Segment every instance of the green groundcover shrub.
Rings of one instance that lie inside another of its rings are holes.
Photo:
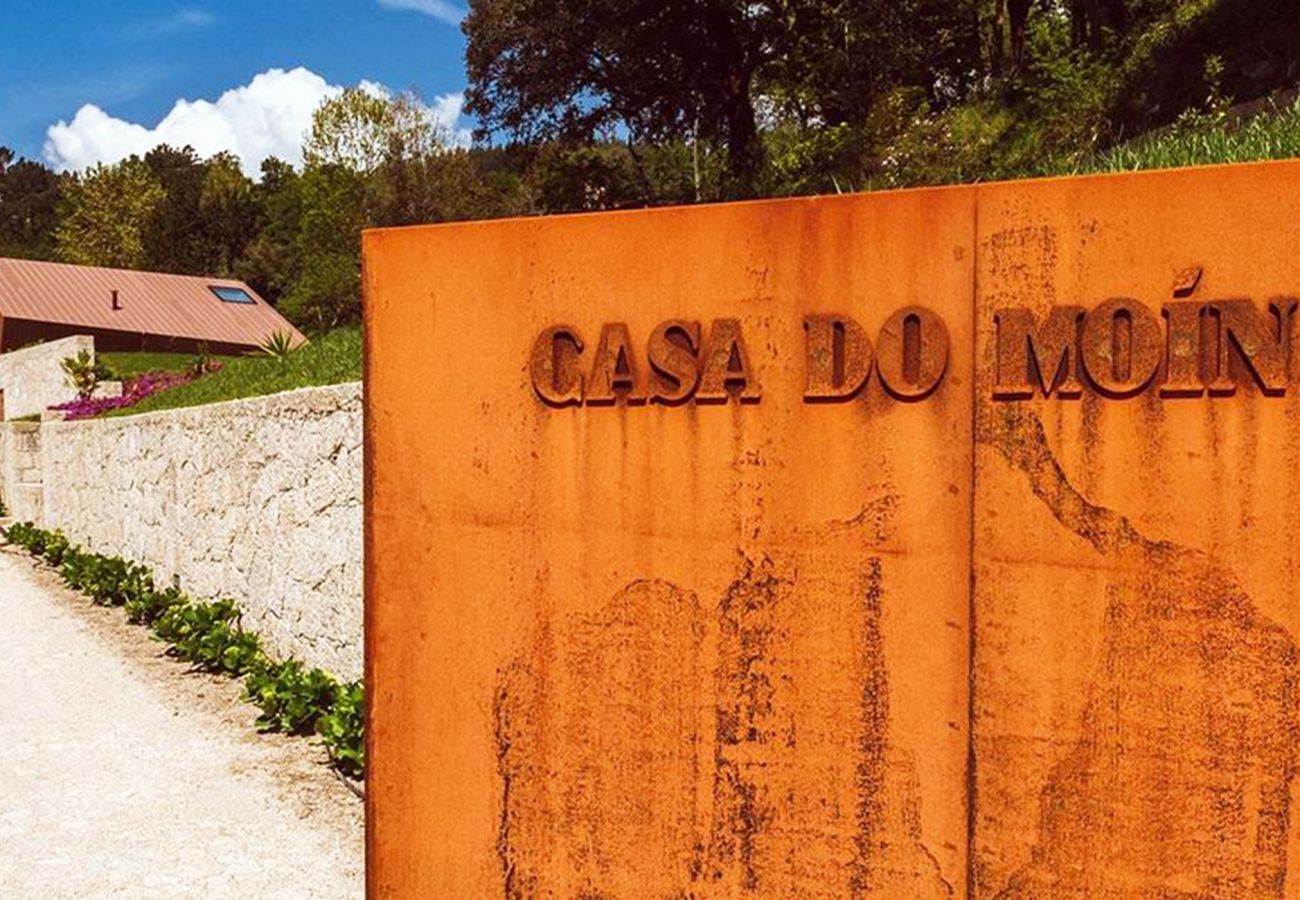
[[[235,602],[225,599],[208,602],[194,601],[176,587],[158,588],[149,568],[123,559],[92,553],[72,545],[62,532],[41,530],[31,523],[15,523],[2,533],[6,539],[57,570],[65,584],[87,595],[96,605],[124,607],[130,622],[150,627],[154,635],[168,645],[168,654],[203,671],[244,678],[245,698],[259,707],[258,727],[265,731],[320,735],[334,766],[351,777],[364,777],[364,688],[360,682],[342,683],[318,668],[307,669],[298,660],[273,661],[265,653],[256,634],[241,629],[241,614]]]

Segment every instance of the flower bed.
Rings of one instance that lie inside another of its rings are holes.
[[[183,372],[149,372],[127,379],[124,383],[123,394],[114,397],[79,399],[50,408],[63,413],[65,420],[76,420],[96,417],[109,411],[130,407],[159,392],[191,382],[204,375],[222,369],[222,363],[212,362],[199,366],[195,366]]]

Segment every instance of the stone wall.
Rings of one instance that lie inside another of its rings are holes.
[[[41,425],[37,422],[0,422],[0,500],[10,516],[19,521],[42,521],[42,499]]]
[[[40,414],[45,408],[75,399],[76,393],[69,383],[60,363],[66,358],[77,356],[80,351],[87,350],[93,355],[95,348],[93,338],[88,336],[74,336],[36,345],[0,355],[0,391],[4,391],[3,419],[13,419]]]
[[[38,434],[43,482],[44,514],[33,518],[95,551],[149,564],[164,583],[176,578],[191,596],[201,598],[231,597],[246,611],[245,625],[259,632],[272,655],[296,657],[345,678],[360,677],[362,666],[362,417],[360,384],[353,383],[160,413],[100,420],[43,423]]]

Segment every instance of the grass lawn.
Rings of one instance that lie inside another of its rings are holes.
[[[314,339],[308,344],[285,359],[257,356],[223,358],[224,367],[221,371],[204,376],[192,382],[154,394],[134,406],[109,412],[105,416],[123,416],[200,405],[281,392],[298,388],[341,383],[360,380],[362,344],[360,328],[352,327],[339,329]],[[177,354],[133,354],[160,357],[182,356]],[[184,369],[194,356],[183,356],[184,364],[176,368]],[[108,365],[121,375],[111,359]],[[104,354],[112,359],[119,354]],[[155,366],[145,371],[158,371]]]
[[[153,352],[106,352],[97,354],[96,359],[107,367],[116,381],[148,372],[162,372],[185,371],[197,358],[196,354]],[[215,357],[225,362],[229,361],[230,357]]]

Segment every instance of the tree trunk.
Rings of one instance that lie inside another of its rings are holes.
[[[1088,29],[1088,0],[1071,0],[1070,5],[1071,39],[1072,46],[1076,48],[1081,47],[1087,39]]]
[[[751,76],[747,73],[732,76],[726,114],[726,139],[728,155],[728,172],[733,192],[739,197],[752,197],[756,193],[758,176],[762,169],[764,153],[756,122],[756,116],[750,94]]]
[[[1077,47],[1087,44],[1093,51],[1100,51],[1104,45],[1105,29],[1108,28],[1117,34],[1122,34],[1126,31],[1128,23],[1128,11],[1123,0],[1071,0],[1070,9],[1072,40],[1073,45]]]
[[[1023,66],[1028,15],[1031,7],[1031,0],[1006,0],[1009,25],[1011,58],[1011,69],[1013,73],[1019,73]]]
[[[1129,14],[1124,0],[1103,0],[1106,16],[1106,24],[1118,34],[1123,34],[1127,31],[1129,22]]]
[[[994,78],[1001,78],[1005,72],[1005,9],[1003,0],[997,0],[993,6],[992,17],[990,21],[989,52],[990,72]]]

